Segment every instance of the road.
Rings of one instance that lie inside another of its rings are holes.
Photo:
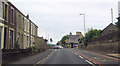
[[[32,56],[27,57],[17,61],[9,63],[7,64],[28,64],[28,66],[39,66],[43,65],[43,66],[47,64],[47,65],[56,66],[56,64],[70,64],[70,66],[71,66],[72,63],[73,65],[74,66],[74,64],[78,64],[78,65],[79,66],[79,64],[80,64],[84,65],[83,64],[89,65],[87,64],[94,66],[97,64],[111,64],[107,66],[120,66],[117,64],[120,64],[119,61],[120,63],[120,59],[115,58],[107,56],[104,54],[99,53],[91,51],[82,50],[78,49],[54,49],[56,50],[52,49],[48,49],[48,50],[42,53]]]
[[[118,64],[118,60],[119,62],[120,60],[119,60],[115,58],[110,57],[105,55],[99,54],[96,53],[83,50],[75,49],[55,49],[54,52],[44,61],[40,63],[43,64],[89,64],[93,65],[98,64]]]
[[[88,64],[86,61],[81,59],[77,56],[71,52],[65,49],[56,49],[54,53],[55,54],[51,54],[53,55],[44,62],[41,64]]]

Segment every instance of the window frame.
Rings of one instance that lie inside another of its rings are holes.
[[[8,10],[9,5],[8,4],[4,2],[4,8],[3,12],[4,10],[4,20],[6,20],[8,23]],[[5,9],[7,9],[6,12]],[[7,6],[7,8],[6,8],[5,7]],[[5,15],[5,13],[6,13],[6,14]],[[6,17],[7,18],[5,18],[5,17]]]
[[[12,16],[10,20],[10,23],[14,25],[14,8],[12,6],[10,10],[11,10],[10,13],[11,11],[11,16]]]

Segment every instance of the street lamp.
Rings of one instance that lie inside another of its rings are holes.
[[[84,36],[86,32],[85,28],[85,14],[79,14],[84,16],[83,18],[84,20]]]

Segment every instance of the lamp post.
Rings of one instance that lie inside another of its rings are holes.
[[[85,28],[85,14],[79,14],[84,16],[83,18],[84,20],[84,36],[86,32]]]

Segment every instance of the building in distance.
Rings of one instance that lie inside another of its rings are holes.
[[[70,34],[71,35],[66,35],[70,38],[66,40],[67,47],[69,47],[73,48],[77,45],[79,45],[79,41],[78,40],[84,37],[81,32],[76,32],[76,35],[72,35],[71,31]]]

